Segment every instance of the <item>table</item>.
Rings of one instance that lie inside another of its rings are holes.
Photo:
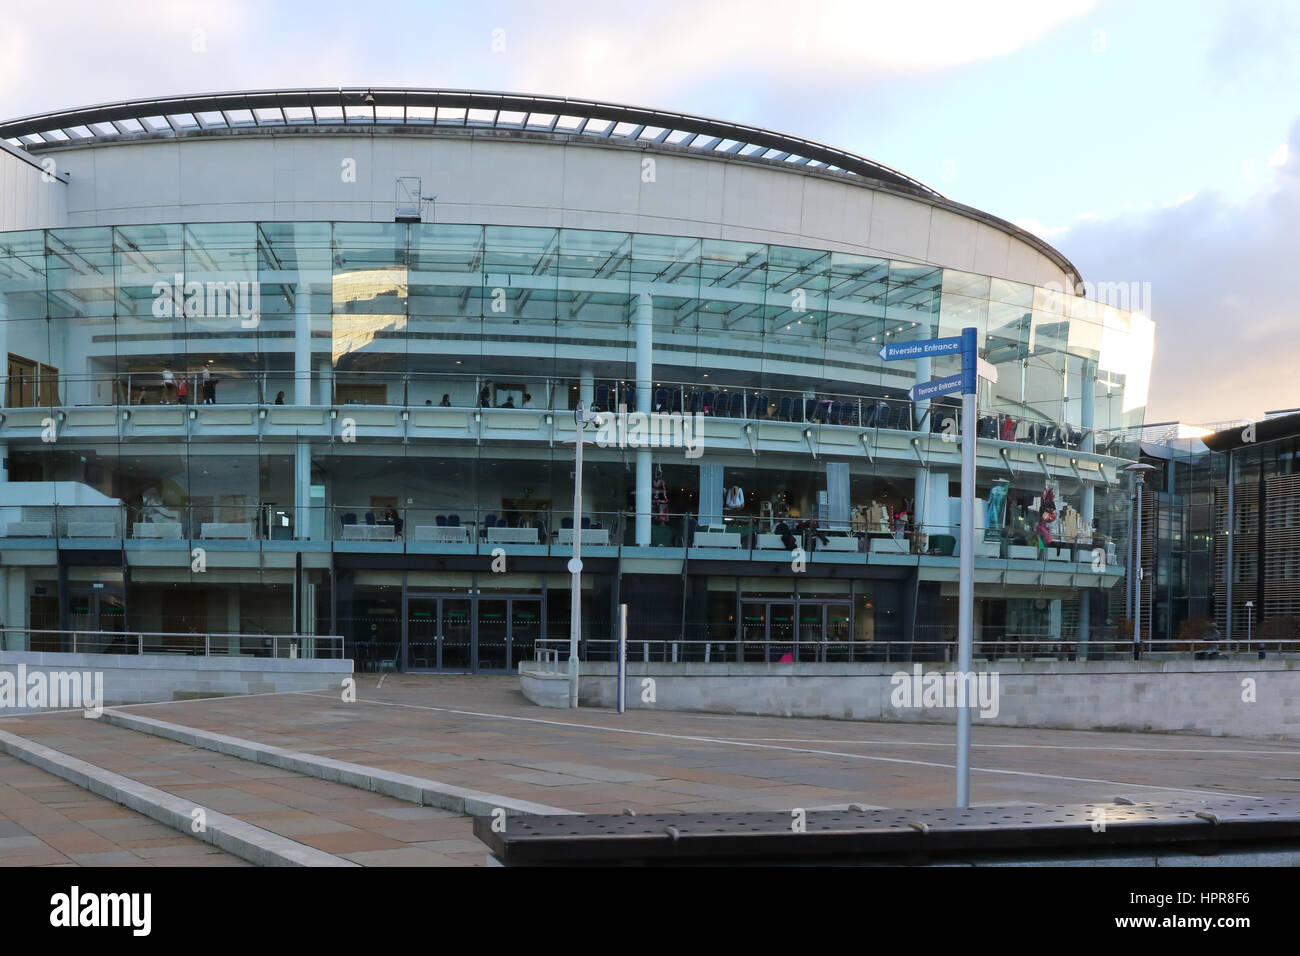
[[[528,527],[508,527],[495,526],[486,529],[487,542],[492,543],[504,543],[539,544],[539,533],[536,528]],[[582,539],[586,544],[586,537]]]
[[[605,546],[609,544],[609,533],[607,529],[582,529],[581,540],[582,545]],[[573,529],[560,529],[557,533],[557,541],[559,545],[570,547],[573,543]]]
[[[693,547],[697,548],[704,547],[735,548],[741,548],[741,537],[740,533],[722,532],[708,532],[698,531],[694,534]]]
[[[342,540],[383,541],[395,541],[395,527],[390,524],[377,524],[373,525],[365,524],[349,524],[342,527]]]
[[[201,527],[201,539],[224,539],[251,540],[254,536],[252,523],[247,522],[202,522]]]
[[[67,526],[67,537],[72,538],[110,538],[117,537],[117,527],[115,522],[75,521],[68,521]]]
[[[415,526],[412,541],[429,541],[438,543],[457,544],[464,544],[470,541],[469,528],[461,526]]]
[[[180,539],[182,535],[180,522],[168,521],[161,522],[133,522],[132,537],[139,539]]]
[[[6,523],[6,535],[10,537],[51,537],[53,533],[53,521],[27,520],[25,521],[12,521]]]

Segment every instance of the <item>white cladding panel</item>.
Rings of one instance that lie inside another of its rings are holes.
[[[827,178],[713,158],[658,153],[626,147],[505,138],[397,135],[291,135],[219,136],[69,149],[50,154],[70,173],[66,220],[59,209],[38,212],[31,226],[98,225],[149,222],[276,220],[392,221],[396,177],[422,176],[424,195],[438,197],[432,221],[614,230],[768,242],[931,263],[1038,285],[1065,281],[1061,269],[1038,250],[998,229],[923,200]]]
[[[66,217],[66,186],[60,179],[50,177],[42,178],[41,158],[31,156],[31,162],[6,144],[0,147],[0,231],[12,231],[63,225]],[[54,160],[53,172],[57,174],[60,170],[57,157],[50,157]]]

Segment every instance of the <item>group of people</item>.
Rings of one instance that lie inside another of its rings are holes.
[[[163,395],[162,404],[188,404],[190,399],[190,375],[184,372],[178,377],[168,363],[163,369],[162,374]],[[220,380],[206,364],[199,373],[197,383],[201,396],[197,403],[208,404],[216,404],[216,387]]]

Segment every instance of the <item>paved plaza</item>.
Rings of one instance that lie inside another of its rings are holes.
[[[348,704],[329,692],[251,697],[138,706],[128,710],[153,718],[582,812],[760,810],[862,803],[890,807],[952,806],[955,728],[948,726],[638,711],[540,709],[521,697],[517,677],[387,675],[382,679],[358,676],[358,702]],[[1072,803],[1110,799],[1119,794],[1150,799],[1300,793],[1300,743],[1170,735],[980,727],[973,727],[973,800],[979,803]]]
[[[894,724],[651,711],[543,710],[522,699],[516,677],[368,675],[358,677],[358,701],[345,703],[335,692],[275,694],[138,705],[117,709],[178,725],[486,793],[582,813],[816,809],[850,805],[921,808],[953,805],[954,728],[940,725]],[[487,860],[469,817],[82,717],[78,712],[0,718],[0,729],[357,865],[482,866]],[[972,801],[977,804],[1066,804],[1115,799],[1203,801],[1300,793],[1300,744],[1223,738],[985,727],[973,728]],[[190,863],[237,864],[243,861],[19,761],[0,754],[0,860],[13,865]]]

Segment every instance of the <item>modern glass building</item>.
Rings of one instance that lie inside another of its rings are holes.
[[[1073,294],[1081,278],[1064,256],[1035,237],[865,158],[791,136],[695,116],[582,101],[498,94],[374,89],[225,94],[114,104],[0,123],[0,348],[8,358],[0,417],[0,621],[11,627],[344,635],[359,667],[503,671],[569,633],[572,539],[582,537],[583,634],[594,657],[624,602],[632,635],[684,660],[860,659],[935,655],[956,633],[959,442],[979,438],[976,640],[1038,640],[1058,646],[1108,638],[1105,607],[1123,575],[1128,497],[1118,472],[1137,452],[1122,436],[1142,423],[1153,338],[1150,320]],[[953,357],[882,362],[881,345],[953,335],[972,326],[998,380],[981,382],[979,436],[960,435],[952,399],[909,400],[910,386],[957,372]],[[582,514],[573,514],[575,406],[605,413],[584,451]]]

